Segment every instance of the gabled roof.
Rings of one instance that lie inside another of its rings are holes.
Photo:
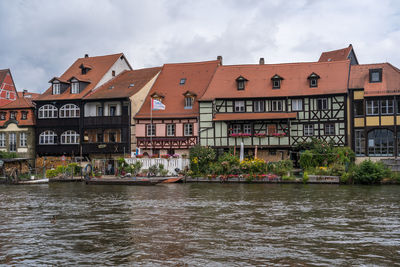
[[[218,59],[213,61],[189,63],[165,64],[162,69],[157,79],[149,93],[144,103],[135,118],[150,118],[150,105],[151,97],[155,92],[159,95],[163,95],[162,103],[166,106],[165,110],[156,110],[152,112],[153,118],[170,118],[197,117],[199,112],[199,106],[198,101],[194,101],[192,109],[184,109],[184,98],[183,94],[188,91],[200,97],[203,95],[211,80],[220,62]],[[180,84],[181,78],[186,78],[186,82],[184,84]],[[235,79],[240,75],[236,75]]]
[[[67,90],[62,93],[58,95],[53,95],[51,86],[37,99],[38,101],[45,100],[52,100],[75,99],[80,99],[84,97],[87,93],[94,89],[106,73],[123,54],[119,52],[119,54],[108,55],[104,56],[86,57],[77,59],[58,79],[62,81],[67,81],[73,77],[83,81],[90,81],[90,84],[87,85],[84,90],[77,94],[70,94],[71,88],[70,85]],[[84,66],[89,66],[93,68],[83,75],[80,67],[83,63]]]
[[[18,92],[18,97],[21,98],[23,97],[34,100],[40,96],[40,94],[31,92]]]
[[[374,64],[369,64],[355,65],[351,66],[350,78],[349,85],[349,89],[359,89],[364,88],[364,96],[375,96],[396,95],[400,95],[400,73],[399,69],[389,63],[378,63]],[[382,82],[369,83],[369,69],[379,69],[382,68]]]
[[[10,70],[8,69],[4,69],[0,70],[0,85],[1,85],[8,72],[10,72]]]
[[[18,96],[13,78],[10,69],[2,69],[4,70],[0,70],[0,88],[2,89],[0,92],[1,97],[0,98],[0,106],[2,106],[11,102],[15,100],[14,99],[13,97],[15,93],[15,99],[19,98],[18,97]],[[12,96],[10,93],[11,98],[9,100],[6,96],[6,92],[9,92],[14,94]]]
[[[349,59],[350,54],[353,50],[353,54],[354,53],[352,45],[351,44],[346,48],[335,50],[324,52],[321,55],[318,62],[326,62],[337,61],[341,61]]]
[[[7,110],[12,109],[18,109],[29,108],[33,108],[34,106],[34,105],[31,100],[23,97],[20,97],[16,99],[16,100],[4,105],[0,107],[0,110],[7,109]]]
[[[302,96],[311,95],[344,94],[347,92],[347,85],[349,70],[349,60],[344,61],[298,63],[255,65],[245,65],[219,66],[208,88],[200,100],[208,100],[227,98],[250,98],[273,97]],[[244,90],[237,90],[235,79],[241,74],[246,77],[248,81]],[[312,72],[318,73],[321,78],[318,82],[318,87],[310,87],[309,80],[307,79]],[[280,89],[273,89],[273,85],[271,79],[277,73],[286,79],[281,80]]]
[[[135,94],[140,90],[152,79],[161,71],[161,67],[156,67],[154,68],[150,68],[135,70],[125,71],[123,72],[113,79],[107,82],[98,88],[87,95],[84,99],[103,99],[122,98],[126,98],[131,96]]]

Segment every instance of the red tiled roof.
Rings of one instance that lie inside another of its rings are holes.
[[[365,96],[395,95],[400,95],[400,70],[389,63],[378,63],[376,64],[371,64],[355,65],[351,66],[349,86],[350,89],[359,89],[363,88]],[[372,83],[369,82],[369,69],[378,69],[382,67],[382,82],[378,82]]]
[[[124,98],[129,97],[137,93],[144,86],[155,76],[161,71],[161,67],[157,67],[153,68],[149,68],[136,70],[125,71],[120,74],[116,77],[88,94],[84,99],[99,99]]]
[[[113,65],[124,54],[120,53],[119,54],[107,55],[105,56],[87,57],[77,59],[59,79],[63,81],[68,81],[71,77],[75,77],[79,80],[90,80],[90,82],[82,92],[78,94],[70,94],[71,87],[70,87],[62,93],[58,95],[52,95],[52,85],[39,97],[35,100],[52,100],[75,99],[80,99],[83,97],[95,87],[106,73]],[[83,64],[92,66],[91,70],[84,74],[81,73],[81,68],[79,67]]]
[[[1,70],[0,71],[0,86],[1,84],[9,71],[9,69],[3,69]]]
[[[34,107],[34,105],[31,100],[28,100],[30,99],[19,97],[21,98],[17,98],[16,100],[9,103],[0,107],[0,109],[17,109],[26,108],[30,108]]]
[[[324,52],[320,55],[319,62],[341,61],[348,59],[350,53],[353,48],[351,44],[346,48],[330,51]]]
[[[279,64],[219,66],[208,88],[200,100],[211,100],[219,98],[244,98],[277,97],[335,94],[345,94],[347,91],[347,85],[349,70],[349,60],[344,61],[326,62],[295,63]],[[271,78],[276,74],[283,78],[280,89],[272,89],[272,83]],[[318,87],[310,87],[308,78],[313,72],[320,76],[318,80]],[[245,84],[245,90],[237,90],[236,77],[242,76],[248,80]]]
[[[156,93],[165,97],[161,100],[166,107],[165,110],[152,111],[153,118],[163,118],[168,117],[172,118],[197,117],[199,110],[198,98],[202,96],[209,84],[220,62],[218,59],[213,61],[189,63],[165,64],[162,68],[161,72],[149,93],[142,107],[134,118],[150,118],[150,107],[151,95]],[[184,109],[184,98],[183,94],[188,91],[189,91],[197,95],[193,105],[192,109]],[[185,83],[181,85],[179,80],[186,78]]]
[[[273,119],[296,119],[297,115],[297,113],[296,112],[284,113],[276,113],[273,112],[269,113],[222,113],[216,114],[212,121],[223,121],[244,120],[254,120]]]
[[[28,92],[22,93],[24,92],[18,92],[18,97],[20,98],[24,97],[24,93],[25,94],[25,98],[32,99],[34,100],[35,99],[39,97],[41,95],[37,93]]]

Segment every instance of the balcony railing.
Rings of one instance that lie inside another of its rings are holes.
[[[105,154],[103,153],[111,154],[115,154],[130,153],[130,148],[128,143],[85,143],[82,145],[83,153],[86,154],[92,154],[96,153]]]
[[[125,116],[104,116],[88,117],[84,117],[84,127],[97,126],[104,126],[123,125],[128,125],[129,123],[129,116],[123,115]]]

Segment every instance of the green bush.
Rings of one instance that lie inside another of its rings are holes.
[[[316,167],[316,165],[313,160],[313,155],[311,151],[309,150],[307,150],[302,153],[301,152],[299,163],[300,163],[300,167],[304,170],[309,170],[315,167]]]
[[[58,174],[57,170],[48,169],[50,170],[46,170],[46,177],[49,178],[53,178],[57,176],[58,176],[59,172]]]
[[[303,174],[303,179],[302,180],[305,185],[309,180],[309,177],[307,172],[305,171]]]
[[[135,162],[135,163],[128,165],[124,168],[125,172],[130,173],[132,174],[130,175],[136,176],[140,171],[143,165],[142,162],[138,161]]]
[[[199,145],[190,148],[189,153],[190,165],[190,169],[195,175],[202,174],[207,174],[209,171],[211,163],[215,161],[216,155],[214,149],[207,147],[203,147]]]
[[[370,160],[365,160],[355,168],[354,177],[354,182],[360,184],[375,184],[380,183],[382,179],[386,177],[390,177],[391,173],[391,171],[381,162],[375,162],[375,163]]]
[[[68,171],[72,172],[75,175],[80,175],[81,173],[81,169],[83,168],[76,163],[69,163],[67,169],[68,167]]]

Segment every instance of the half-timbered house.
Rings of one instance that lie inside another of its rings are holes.
[[[207,90],[200,100],[200,125],[199,132],[201,145],[213,147],[222,151],[227,149],[238,148],[243,142],[247,154],[253,154],[257,152],[257,156],[269,160],[277,160],[288,158],[293,147],[302,142],[310,140],[314,137],[334,142],[338,146],[345,145],[347,141],[346,128],[346,103],[347,85],[350,60],[326,62],[272,64],[264,65],[262,58],[259,65],[245,65],[219,66]]]
[[[198,143],[198,127],[199,107],[198,100],[203,94],[222,59],[220,60],[192,63],[166,64],[163,66],[161,71],[142,107],[135,116],[137,147],[141,150],[140,153],[157,154],[188,154],[188,149]],[[151,103],[152,99],[161,101],[165,106],[165,110],[151,110]]]
[[[9,69],[2,69],[4,70],[0,70],[0,106],[2,106],[11,102],[17,99],[18,98],[18,94],[12,77],[11,72]]]

